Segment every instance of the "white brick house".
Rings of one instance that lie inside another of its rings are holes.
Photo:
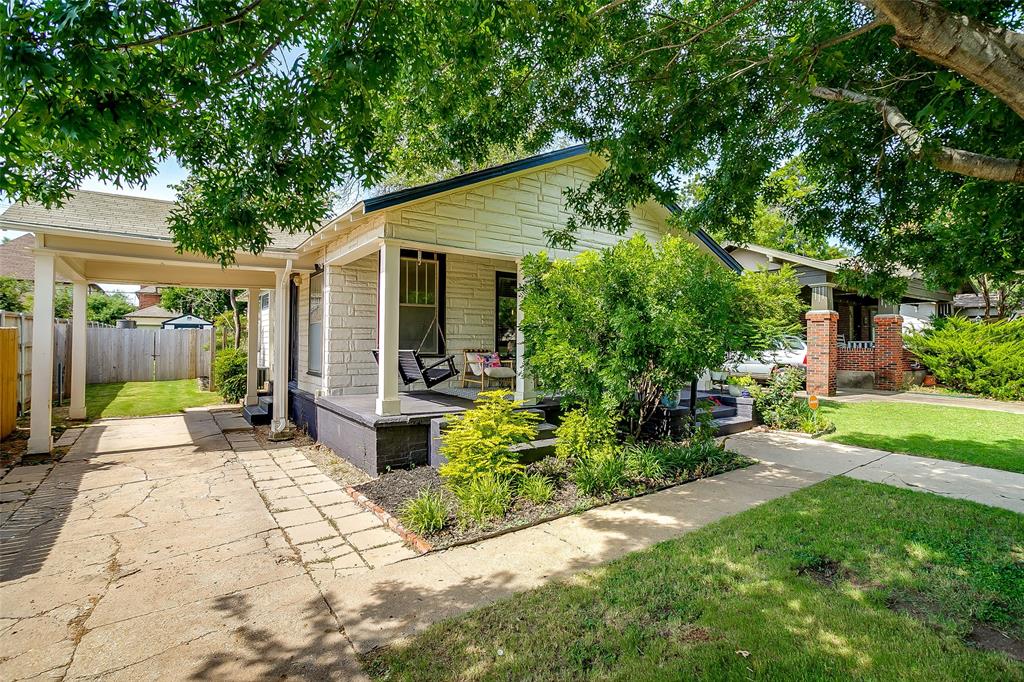
[[[435,402],[412,386],[399,392],[398,349],[413,348],[425,356],[454,355],[461,370],[464,349],[499,350],[515,362],[517,397],[530,398],[530,379],[521,371],[523,346],[515,331],[515,294],[521,257],[545,249],[555,257],[571,256],[569,252],[547,249],[545,230],[563,226],[569,217],[563,190],[587,184],[600,170],[602,161],[581,145],[362,201],[309,235],[280,235],[262,255],[239,254],[237,263],[223,271],[202,256],[175,253],[165,222],[171,203],[81,192],[61,209],[47,210],[35,205],[10,207],[0,218],[0,226],[36,232],[37,268],[46,279],[47,268],[67,271],[75,281],[118,281],[129,276],[134,283],[249,288],[249,301],[269,303],[259,290],[274,290],[267,314],[250,315],[250,389],[246,401],[257,411],[256,356],[269,357],[274,381],[273,428],[284,429],[290,406],[293,420],[366,469],[381,470],[385,458],[377,450],[383,426],[391,428],[390,442],[423,440],[426,418],[460,408],[450,400]],[[656,239],[669,232],[670,209],[652,202],[633,209],[631,231]],[[706,234],[683,235],[736,271],[741,266]],[[583,231],[576,252],[613,244],[622,237],[601,231]],[[48,415],[38,419],[40,435],[49,421]],[[370,351],[382,349],[379,366]],[[35,318],[46,319],[45,301]],[[44,447],[42,434],[32,447]]]

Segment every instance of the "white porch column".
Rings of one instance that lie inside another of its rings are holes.
[[[273,392],[273,411],[270,432],[271,439],[287,439],[290,435],[288,429],[288,389],[289,343],[288,339],[289,319],[289,287],[291,272],[290,260],[287,268],[276,272],[276,287],[274,299],[274,358],[273,375],[274,379]]]
[[[54,255],[41,253],[35,255],[32,355],[30,436],[27,446],[27,454],[44,454],[52,451],[51,421],[54,342]]]
[[[259,324],[260,312],[259,297],[260,293],[259,289],[249,288],[247,292],[248,299],[247,316],[247,384],[245,400],[245,405],[256,405],[258,401],[258,386],[257,381],[258,367],[257,360],[260,339]]]
[[[525,340],[522,330],[523,315],[522,310],[522,287],[523,283],[522,262],[517,260],[517,306],[516,355],[515,359],[516,373],[514,398],[519,401],[534,402],[536,393],[533,377],[526,372],[525,361]]]
[[[378,299],[378,348],[379,352],[378,373],[378,388],[375,413],[381,416],[401,414],[401,410],[398,392],[399,292],[400,245],[384,241],[380,245]]]
[[[87,346],[87,307],[88,283],[84,281],[75,281],[73,285],[72,344],[71,371],[71,395],[69,411],[69,418],[75,420],[82,420],[86,418],[85,392],[86,380]]]

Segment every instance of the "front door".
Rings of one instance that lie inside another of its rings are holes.
[[[499,352],[503,358],[515,357],[518,294],[517,289],[517,273],[497,272],[495,293],[496,307],[495,350]]]

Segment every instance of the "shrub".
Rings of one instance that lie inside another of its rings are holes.
[[[548,478],[541,474],[537,473],[527,473],[519,480],[518,493],[520,497],[536,504],[542,504],[550,500],[554,494],[554,488]]]
[[[615,421],[608,413],[598,408],[585,409],[577,408],[565,414],[556,432],[557,439],[556,456],[563,460],[586,458],[593,452],[610,446],[615,442],[616,434]]]
[[[811,410],[806,401],[795,397],[796,392],[802,390],[804,383],[804,373],[796,368],[786,368],[774,374],[766,386],[752,386],[750,390],[755,402],[755,406],[764,424],[773,429],[799,430],[809,433],[816,433],[830,429],[832,426],[828,419],[815,410]]]
[[[524,292],[521,306],[528,367],[546,390],[562,394],[566,402],[592,409],[602,408],[627,418],[628,428],[636,435],[653,415],[662,397],[702,374],[706,368],[720,366],[736,332],[733,320],[738,277],[683,238],[668,236],[653,245],[640,234],[601,251],[583,253],[573,259],[551,261],[542,253],[523,258]]]
[[[487,472],[475,476],[464,485],[454,490],[459,506],[458,512],[461,522],[465,524],[471,521],[481,524],[491,518],[503,516],[512,502],[512,487],[510,477],[498,475],[492,472]]]
[[[408,529],[420,534],[424,534],[438,531],[442,529],[447,518],[447,506],[440,491],[432,490],[423,490],[414,498],[405,503],[400,512],[401,521]]]
[[[245,396],[247,385],[247,355],[244,350],[228,348],[220,352],[216,357],[214,365],[214,378],[217,391],[227,402],[238,402]]]
[[[931,370],[939,382],[953,389],[1004,400],[1024,400],[1024,319],[989,322],[972,322],[956,316],[936,321],[934,328],[905,336],[907,345],[922,363]]]
[[[541,419],[537,414],[515,409],[521,406],[521,402],[509,401],[509,391],[499,390],[480,393],[474,407],[460,415],[448,416],[449,425],[442,437],[441,453],[449,460],[438,471],[447,486],[454,491],[464,487],[483,475],[493,475],[505,477],[521,474],[524,469],[518,458],[510,449],[512,445],[529,441],[536,437],[536,423]]]
[[[626,459],[614,447],[606,447],[576,461],[574,472],[574,479],[580,491],[587,495],[598,496],[609,495],[625,486],[629,480]]]

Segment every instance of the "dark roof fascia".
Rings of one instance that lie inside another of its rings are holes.
[[[580,144],[468,173],[444,180],[392,192],[364,200],[364,213],[369,213],[412,201],[494,179],[503,176],[574,157],[587,153],[587,145]]]
[[[743,273],[743,266],[713,238],[702,229],[698,229],[694,234],[702,243],[725,263],[729,267],[738,273]],[[677,215],[681,212],[681,208],[675,203],[666,204],[666,207],[672,214]]]

